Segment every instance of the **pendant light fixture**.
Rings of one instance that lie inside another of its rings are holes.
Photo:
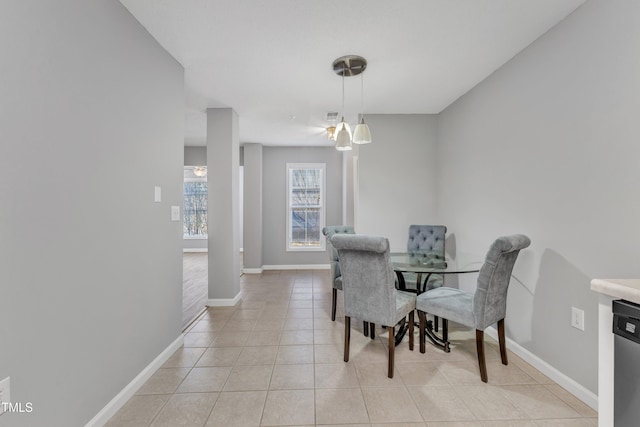
[[[343,62],[342,77],[342,116],[341,121],[336,128],[337,134],[336,139],[336,143],[335,148],[339,151],[347,151],[352,149],[351,138],[351,133],[350,129],[344,119],[344,97],[344,64]]]
[[[372,142],[371,135],[368,125],[364,121],[364,116],[363,85],[363,75],[361,72],[361,107],[360,122],[355,128],[353,136],[353,143],[358,144],[367,144]]]
[[[363,73],[367,65],[367,61],[362,57],[355,55],[348,55],[336,59],[333,63],[334,72],[342,77],[342,117],[341,121],[336,127],[336,143],[335,148],[340,151],[352,150],[352,142],[362,144],[371,142],[371,135],[368,127],[365,123],[362,117],[361,122],[356,128],[352,140],[352,135],[350,127],[344,118],[345,113],[344,104],[345,93],[344,84],[345,77],[355,76]],[[361,79],[361,109],[363,106],[363,83]]]

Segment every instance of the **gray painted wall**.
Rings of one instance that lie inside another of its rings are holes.
[[[618,278],[639,277],[638,246],[640,239],[640,200],[637,196],[640,185],[640,120],[640,55],[640,3],[626,0],[591,0],[441,114],[439,122],[438,160],[440,181],[438,195],[439,216],[454,230],[457,247],[472,258],[482,259],[490,243],[496,236],[519,232],[531,236],[532,247],[522,254],[516,266],[510,288],[506,323],[507,334],[521,345],[593,392],[597,394],[597,295],[589,290],[591,278]],[[585,310],[585,332],[570,327],[571,306]]]
[[[262,252],[263,238],[263,222],[262,218],[263,206],[263,185],[262,181],[263,173],[263,146],[260,144],[250,143],[245,143],[244,150],[244,190],[243,194],[244,214],[243,220],[246,239],[243,243],[244,251],[243,263],[245,268],[258,269],[263,266],[263,256]]]
[[[207,166],[206,147],[184,147],[184,166]]]
[[[389,238],[392,252],[406,250],[408,227],[412,224],[436,224],[436,163],[436,140],[437,118],[432,115],[366,115],[365,119],[370,127],[373,140],[371,144],[356,146],[357,151],[353,155],[358,157],[359,190],[357,196],[359,200],[354,224],[358,233],[382,236]]]
[[[263,147],[263,265],[329,264],[327,251],[309,252],[289,252],[285,250],[286,227],[286,163],[326,163],[326,224],[331,225],[342,224],[342,154],[332,147]],[[247,169],[249,165],[245,165],[245,173],[249,173]]]
[[[33,402],[33,413],[1,415],[0,426],[81,426],[89,421],[144,368],[181,334],[182,276],[181,223],[170,221],[170,205],[181,205],[184,119],[183,70],[118,2],[107,0],[46,2],[27,0],[3,0],[0,22],[0,242],[0,379],[10,375],[12,402]],[[154,186],[162,187],[162,203],[154,203]]]

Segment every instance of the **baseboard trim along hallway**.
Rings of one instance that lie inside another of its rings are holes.
[[[239,293],[233,298],[222,298],[208,299],[207,304],[208,307],[224,307],[235,306],[240,302],[241,298],[241,294]]]

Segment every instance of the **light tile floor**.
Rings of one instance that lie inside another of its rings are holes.
[[[273,271],[241,277],[242,300],[237,307],[209,309],[186,333],[184,346],[168,360],[109,422],[107,426],[301,426],[326,425],[373,426],[474,427],[597,426],[597,413],[511,352],[508,366],[501,366],[497,344],[486,336],[488,385],[480,381],[475,350],[475,333],[451,327],[452,352],[447,354],[427,344],[427,354],[420,354],[417,344],[413,352],[408,350],[407,338],[396,350],[396,371],[393,379],[387,378],[386,332],[378,328],[375,341],[363,336],[359,320],[352,323],[350,363],[342,360],[344,325],[340,308],[336,322],[330,321],[331,289],[328,270],[316,271]]]

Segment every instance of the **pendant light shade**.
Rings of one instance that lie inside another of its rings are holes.
[[[348,123],[344,122],[344,117],[342,117],[342,120],[335,130],[337,130],[337,134],[335,148],[339,151],[347,151],[352,149],[351,138],[351,132]]]
[[[360,122],[355,128],[353,135],[353,143],[358,144],[367,144],[372,142],[371,134],[368,125],[364,122],[364,118],[362,117]]]

